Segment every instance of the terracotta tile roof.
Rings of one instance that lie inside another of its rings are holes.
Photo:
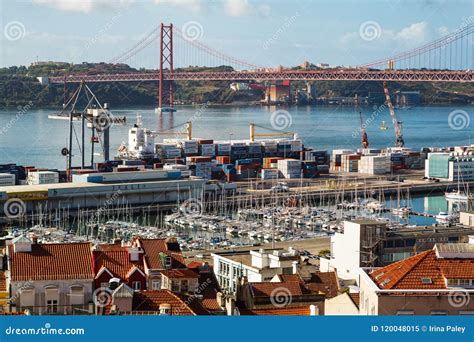
[[[305,285],[307,288],[314,292],[322,293],[326,294],[326,298],[332,298],[338,295],[339,290],[338,281],[337,277],[335,272],[315,272],[311,274],[309,279],[304,278]]]
[[[269,308],[265,308],[251,309],[239,308],[240,315],[252,315],[275,316],[310,316],[310,310],[309,305],[306,306],[300,306],[276,308],[277,307]]]
[[[253,297],[270,297],[274,296],[276,292],[284,291],[288,294],[292,296],[300,296],[308,292],[299,282],[292,281],[288,282],[255,282],[249,283],[253,293]]]
[[[212,264],[207,263],[194,260],[187,264],[187,266],[190,270],[191,269],[199,268],[205,265],[206,264],[211,268],[213,267]]]
[[[164,262],[162,256],[170,256],[172,260],[172,268],[186,268],[184,258],[177,242],[167,243],[167,239],[142,239],[137,239],[139,245],[143,248],[145,255],[145,259],[146,263],[150,269],[165,269]]]
[[[102,267],[104,267],[112,273],[114,277],[117,277],[123,280],[127,279],[127,275],[129,271],[136,267],[143,271],[143,261],[141,255],[138,261],[130,261],[129,253],[127,247],[123,247],[119,244],[105,244],[103,245],[99,245],[99,250],[93,252],[95,275],[99,272]]]
[[[32,252],[14,252],[13,244],[9,246],[9,251],[11,266],[11,280],[16,281],[41,280],[74,279],[94,279],[91,247],[90,243],[59,243],[57,244],[32,244]]]
[[[446,289],[445,278],[451,279],[456,278],[474,279],[474,259],[452,258],[438,258],[436,254],[435,250],[429,250],[411,257],[372,271],[368,274],[376,284],[382,289]],[[421,282],[425,278],[430,281]]]
[[[279,278],[281,282],[286,282],[295,281],[301,283],[303,283],[303,281],[299,274],[286,274],[284,275],[278,275],[278,279]]]
[[[7,290],[7,285],[5,272],[1,271],[0,272],[0,292],[6,292]]]
[[[175,278],[198,278],[199,276],[200,275],[193,270],[187,269],[173,269],[171,270],[161,271],[161,274],[167,277],[172,279]]]
[[[354,304],[358,307],[359,307],[360,303],[360,294],[358,293],[348,293],[349,296]]]
[[[150,311],[159,312],[159,308],[161,304],[169,304],[171,307],[171,315],[176,316],[204,315],[209,313],[203,309],[198,300],[191,298],[179,295],[167,290],[160,290],[156,291],[147,291],[135,292],[133,300],[133,311]]]

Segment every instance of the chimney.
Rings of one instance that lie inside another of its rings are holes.
[[[313,304],[312,304],[309,306],[310,310],[310,316],[315,316],[319,315],[319,310],[317,306]]]
[[[225,307],[227,316],[233,316],[235,313],[235,298],[232,296],[226,296],[225,301]]]
[[[36,234],[32,234],[31,236],[32,244],[37,244],[38,242],[38,236]]]
[[[216,299],[218,304],[221,308],[224,308],[225,306],[225,296],[222,292],[218,292],[216,295]]]
[[[298,272],[298,263],[297,261],[293,261],[292,264],[292,272],[293,274],[297,274]]]

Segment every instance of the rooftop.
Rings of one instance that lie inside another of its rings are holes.
[[[40,244],[32,243],[31,248],[31,252],[15,252],[13,245],[8,246],[11,265],[11,277],[12,281],[18,281],[58,279],[93,279],[94,277],[91,248],[91,243],[70,243]]]
[[[369,272],[369,276],[380,289],[446,289],[445,279],[474,279],[474,257],[464,258],[438,257],[437,250],[440,245],[436,245],[434,249],[423,252],[409,258],[399,261],[387,266],[375,269]],[[443,249],[450,249],[450,246],[444,246]]]
[[[118,277],[123,280],[128,278],[128,273],[135,267],[143,271],[143,261],[140,255],[139,261],[130,261],[128,247],[124,247],[119,244],[105,244],[103,245],[99,245],[99,250],[93,252],[94,258],[94,267],[96,275],[103,266],[112,273],[116,277]]]
[[[151,269],[165,269],[165,262],[164,257],[169,256],[172,261],[171,268],[186,268],[183,256],[179,245],[175,240],[169,239],[146,239],[138,238],[135,243],[142,248],[144,252],[145,256],[144,258],[147,266]]]
[[[160,290],[156,291],[147,291],[135,292],[133,300],[133,311],[150,311],[159,312],[161,303],[170,305],[172,316],[191,316],[203,314],[207,314],[207,311],[202,308],[197,300],[188,300],[187,297],[179,295],[167,290]]]

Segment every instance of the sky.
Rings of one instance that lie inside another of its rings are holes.
[[[0,67],[16,65],[30,65],[33,61],[94,62],[106,62],[130,48],[162,22],[171,23],[191,41],[208,45],[226,54],[259,66],[273,67],[298,65],[306,61],[333,65],[356,66],[395,54],[418,46],[457,30],[464,25],[474,22],[474,0],[396,0],[360,1],[276,0],[48,0],[0,0],[0,21],[3,33],[0,37]],[[217,63],[198,55],[189,48],[185,50],[182,41],[175,44],[175,66]],[[154,42],[139,54],[125,62],[135,67],[156,68],[158,60],[158,44]]]

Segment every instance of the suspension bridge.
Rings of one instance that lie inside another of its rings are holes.
[[[65,85],[83,82],[89,83],[98,82],[158,82],[157,104],[159,108],[173,108],[173,81],[275,81],[279,80],[300,81],[390,81],[413,82],[474,82],[473,66],[474,62],[474,23],[465,24],[452,33],[419,47],[389,57],[353,67],[342,67],[312,70],[293,70],[282,68],[262,67],[231,56],[201,42],[170,24],[166,25],[162,23],[126,51],[112,58],[109,62],[114,64],[129,63],[146,50],[159,51],[157,69],[134,73],[96,74],[74,74],[46,77],[42,78],[44,83]],[[203,66],[190,72],[184,65]],[[222,71],[208,71],[212,67],[222,67]]]

